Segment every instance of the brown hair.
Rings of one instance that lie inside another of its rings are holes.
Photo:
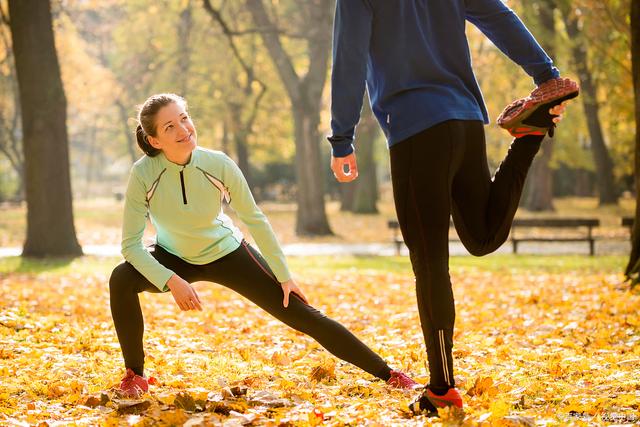
[[[158,111],[165,106],[174,103],[181,105],[187,110],[187,103],[185,99],[178,95],[171,93],[164,93],[150,96],[139,108],[138,117],[138,124],[135,131],[138,145],[147,156],[153,157],[159,154],[161,150],[154,147],[148,142],[148,136],[156,136],[157,128],[155,121]]]

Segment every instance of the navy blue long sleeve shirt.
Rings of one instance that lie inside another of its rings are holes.
[[[537,84],[560,75],[551,60],[512,10],[500,0],[337,0],[334,24],[332,83],[331,91],[332,135],[329,139],[335,157],[344,157],[353,151],[352,143],[359,118],[366,84],[373,111],[385,134],[390,146],[441,122],[452,119],[489,121],[481,92],[472,70],[470,53],[465,31],[465,22],[469,21],[480,29],[496,46],[530,75]]]

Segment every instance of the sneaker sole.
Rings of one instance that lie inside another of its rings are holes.
[[[418,415],[426,413],[427,417],[438,417],[437,408],[452,407],[459,409],[462,409],[462,405],[458,405],[451,401],[446,399],[441,399],[434,395],[427,394],[422,396],[427,398],[427,400],[432,407],[435,408],[435,411],[430,408],[422,408],[419,399],[409,404],[409,409],[414,415]]]
[[[547,84],[546,88],[544,83],[528,97],[519,99],[513,102],[506,107],[497,119],[497,124],[511,133],[514,137],[530,134],[538,134],[543,135],[548,131],[545,129],[521,123],[525,120],[540,107],[549,104],[550,108],[566,100],[576,98],[579,94],[579,87],[577,83],[567,78],[554,80]]]
[[[419,399],[416,401],[408,405],[409,409],[410,412],[414,415],[425,415],[430,418],[434,417],[438,417],[437,409],[436,411],[432,411],[428,408],[421,408]]]

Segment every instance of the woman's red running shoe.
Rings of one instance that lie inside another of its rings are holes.
[[[119,390],[122,395],[128,397],[136,398],[148,391],[148,382],[147,378],[140,376],[135,374],[133,370],[129,368],[127,368],[125,377],[121,381]]]
[[[408,376],[402,372],[393,370],[389,372],[391,376],[387,382],[390,386],[401,389],[412,390],[422,387],[422,385],[416,382]]]

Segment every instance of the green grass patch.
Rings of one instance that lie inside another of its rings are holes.
[[[528,271],[535,273],[559,273],[576,271],[595,272],[614,274],[623,271],[628,257],[620,255],[601,256],[561,255],[507,255],[499,254],[485,257],[459,256],[451,257],[450,264],[452,270],[469,269],[497,272],[521,273]],[[307,272],[311,274],[330,273],[384,273],[411,274],[411,266],[408,257],[332,256],[314,256],[310,257],[289,257],[288,260],[291,268],[299,278]],[[110,272],[122,259],[117,257],[86,256],[75,259],[33,259],[17,257],[0,257],[0,274],[23,273],[37,274],[47,272],[63,275],[70,273]]]
[[[54,258],[42,259],[15,257],[0,257],[0,275],[16,273],[27,274],[53,273],[62,276],[71,273],[93,273],[102,271],[109,272],[122,260],[120,258],[110,257],[83,256],[79,258]]]
[[[525,271],[562,273],[578,270],[608,273],[622,272],[627,262],[627,257],[620,255],[595,256],[571,255],[509,255],[497,254],[484,257],[462,256],[455,256],[450,258],[450,268],[455,269],[475,269],[496,272],[521,272]],[[408,257],[367,257],[345,256],[337,257],[323,256],[315,257],[290,257],[289,262],[292,269],[302,272],[306,270],[315,272],[328,271],[354,270],[401,273],[411,273],[411,265]]]

